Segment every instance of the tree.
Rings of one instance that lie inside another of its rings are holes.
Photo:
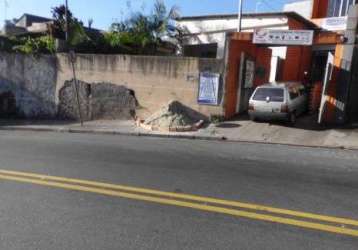
[[[154,38],[159,41],[163,39],[165,36],[174,37],[176,33],[176,28],[174,22],[174,20],[180,16],[178,7],[174,6],[168,11],[163,1],[161,0],[157,0],[154,6],[154,9],[153,13],[151,17],[152,29]]]
[[[53,25],[54,31],[54,35],[63,39],[64,39],[66,30],[66,9],[65,5],[60,5],[60,6],[52,8],[52,14],[54,21],[54,27]],[[68,17],[69,23],[73,22],[73,15],[71,11],[69,9],[67,13]]]
[[[68,43],[71,47],[75,47],[81,44],[89,41],[89,38],[84,30],[83,23],[73,16],[72,12],[68,8],[67,12],[68,20],[68,32],[69,36],[68,39]],[[52,8],[52,13],[54,21],[54,36],[63,39],[65,38],[66,26],[66,9],[65,5],[60,5],[60,6]]]
[[[140,12],[134,13],[126,21],[113,23],[111,27],[110,37],[123,45],[131,46],[135,51],[137,53],[142,53],[155,52],[158,45],[162,44],[166,38],[175,38],[178,33],[173,20],[179,17],[179,10],[175,5],[168,11],[163,1],[161,0],[157,0],[151,13],[152,14],[146,15]],[[149,51],[151,46],[155,51]]]

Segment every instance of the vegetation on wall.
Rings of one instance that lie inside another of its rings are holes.
[[[46,54],[50,54],[55,53],[56,49],[55,47],[55,43],[54,39],[50,36],[41,36],[43,37],[33,38],[29,37],[27,38],[23,38],[21,41],[22,44],[14,46],[12,50],[26,54],[41,54],[39,53]]]
[[[110,32],[105,36],[111,46],[116,46],[120,45],[130,47],[133,53],[138,53],[143,54],[148,53],[152,54],[157,52],[158,47],[163,45],[167,41],[169,41],[177,36],[177,30],[174,23],[175,18],[179,17],[179,13],[178,8],[174,6],[168,12],[167,8],[162,0],[157,0],[152,11],[148,16],[140,12],[134,13],[126,20],[121,22],[116,22],[111,25]]]
[[[41,36],[36,38],[29,37],[15,38],[17,37],[6,38],[2,38],[0,42],[0,51],[13,52],[17,52],[27,54],[50,54],[55,53],[56,50],[55,45],[55,40],[50,36]]]
[[[179,15],[178,7],[167,8],[162,0],[157,0],[151,12],[147,14],[140,12],[131,13],[127,19],[121,22],[117,22],[113,23],[107,32],[85,27],[82,22],[73,16],[72,12],[68,9],[68,40],[67,44],[68,48],[80,53],[102,53],[106,54],[113,53],[142,54],[174,54],[176,50],[177,42],[181,33],[176,27],[174,21]],[[25,37],[21,37],[7,38],[0,41],[0,50],[24,53],[26,54],[47,53],[56,53],[55,39],[65,40],[67,27],[66,22],[66,9],[64,5],[61,5],[52,9],[53,22],[47,35],[38,37],[29,36]],[[89,26],[92,26],[93,21],[91,18]]]

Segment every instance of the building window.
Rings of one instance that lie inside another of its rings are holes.
[[[216,43],[211,43],[209,44],[189,45],[185,45],[184,48],[184,56],[191,57],[211,58],[216,58],[217,56],[218,44]]]
[[[328,11],[328,17],[333,17],[346,16],[348,12],[350,6],[358,2],[356,1],[358,0],[329,0]]]

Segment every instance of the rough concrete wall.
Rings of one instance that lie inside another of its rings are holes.
[[[142,119],[147,117],[172,100],[177,100],[194,110],[207,116],[211,114],[222,115],[223,111],[222,105],[216,106],[201,105],[197,104],[199,73],[205,71],[216,73],[224,73],[222,60],[210,59],[167,57],[135,56],[119,55],[78,55],[75,66],[78,79],[83,82],[91,85],[92,95],[90,99],[92,103],[82,104],[92,109],[85,116],[92,119],[103,118],[115,118],[122,117],[132,109],[128,104],[121,104],[127,90],[131,90],[140,105],[136,112]],[[51,118],[56,116],[60,108],[69,110],[73,100],[73,94],[69,88],[63,91],[66,81],[71,81],[73,77],[71,65],[66,54],[59,54],[55,56],[28,56],[17,54],[0,53],[0,94],[10,92],[15,96],[16,110],[18,115],[30,118]],[[67,102],[67,109],[64,104],[64,98]],[[62,106],[59,105],[62,97]]]
[[[77,55],[75,67],[78,79],[88,83],[108,82],[118,86],[124,86],[129,89],[134,91],[136,97],[139,103],[140,107],[137,111],[140,117],[145,118],[167,103],[171,100],[176,100],[181,102],[185,105],[207,116],[211,114],[223,115],[223,110],[222,105],[216,106],[198,105],[197,102],[199,79],[199,73],[205,71],[210,71],[216,73],[223,73],[223,64],[221,60],[213,59],[184,58],[174,57],[132,56],[122,55]],[[57,93],[64,86],[65,82],[73,78],[70,62],[66,54],[58,54]],[[55,103],[60,103],[58,98]]]
[[[17,115],[32,118],[47,118],[54,117],[57,111],[55,102],[56,90],[57,68],[56,57],[52,56],[46,56],[36,57],[17,54],[0,53],[0,94],[7,92],[13,93],[15,97]]]
[[[78,84],[78,88],[81,111],[82,116],[84,120],[109,119],[130,119],[134,117],[137,103],[132,91],[123,86],[120,86],[109,83],[87,83],[79,80]],[[66,81],[64,86],[59,90],[59,117],[66,119],[78,119],[79,117],[78,103],[74,93],[74,80]]]

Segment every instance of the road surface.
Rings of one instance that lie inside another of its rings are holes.
[[[273,145],[132,137],[103,135],[19,132],[0,131],[0,249],[292,249],[358,249],[358,152]]]

